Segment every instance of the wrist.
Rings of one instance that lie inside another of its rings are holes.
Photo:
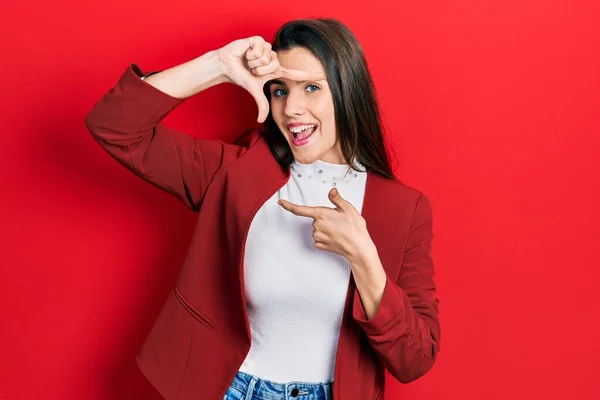
[[[193,75],[196,79],[195,86],[197,86],[196,91],[197,92],[201,91],[213,86],[229,81],[228,77],[224,74],[222,64],[215,51],[210,51],[193,60],[195,73]]]
[[[232,83],[231,79],[230,79],[226,69],[225,65],[219,54],[219,50],[212,50],[205,54],[209,63],[210,63],[212,69],[214,70],[218,77],[219,83],[226,83],[224,82]]]
[[[353,265],[359,267],[365,267],[373,262],[379,258],[376,246],[370,238],[370,237],[362,242],[363,244],[356,249],[357,251],[348,258],[349,262]]]

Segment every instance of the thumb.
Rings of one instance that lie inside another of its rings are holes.
[[[248,90],[253,97],[258,107],[259,112],[257,122],[261,123],[265,121],[268,115],[269,111],[269,103],[262,90],[255,87],[252,87]]]
[[[336,188],[333,188],[329,193],[329,198],[332,203],[337,207],[342,210],[345,210],[346,205],[346,201],[342,197],[339,192]]]

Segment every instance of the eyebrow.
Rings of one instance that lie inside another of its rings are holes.
[[[278,79],[274,79],[270,81],[269,80],[269,85],[274,84],[278,84],[284,86],[288,87],[287,86],[284,82]],[[293,81],[296,82],[298,84],[302,84],[309,81]],[[310,81],[312,82],[317,82],[315,81]]]

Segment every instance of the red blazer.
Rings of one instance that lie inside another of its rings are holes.
[[[135,64],[130,64],[115,86],[100,99],[86,117],[85,122],[94,139],[117,161],[140,177],[175,196],[198,214],[197,225],[187,254],[171,292],[136,359],[140,369],[166,400],[222,399],[250,349],[251,339],[246,309],[243,269],[245,243],[251,221],[263,203],[287,182],[290,172],[281,170],[259,129],[252,131],[235,144],[195,138],[167,127],[161,122],[168,113],[185,100],[169,96],[139,78],[148,74]],[[333,391],[333,400],[371,400],[383,398],[385,368],[399,381],[405,383],[415,380],[431,369],[439,351],[440,331],[432,255],[432,210],[429,198],[415,189],[382,177],[369,170],[362,213],[387,275],[386,288],[377,314],[370,320],[366,318],[354,280],[350,279],[336,357]]]

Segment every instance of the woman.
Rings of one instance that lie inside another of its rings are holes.
[[[400,382],[412,382],[432,368],[439,349],[440,331],[433,263],[431,258],[432,212],[428,197],[394,179],[384,147],[379,114],[370,76],[359,43],[345,25],[333,19],[294,20],[279,28],[273,46],[258,36],[238,40],[171,69],[147,74],[132,63],[115,86],[92,108],[85,121],[92,135],[109,154],[138,176],[176,196],[198,214],[198,223],[187,255],[167,301],[138,355],[138,366],[165,399],[324,399],[359,400],[383,398],[385,368]],[[194,138],[163,125],[162,119],[187,98],[224,81],[242,86],[255,98],[265,130],[250,130],[233,144]]]

